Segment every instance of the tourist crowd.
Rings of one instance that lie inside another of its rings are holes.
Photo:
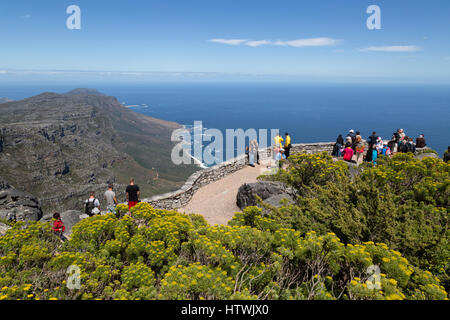
[[[379,155],[391,156],[396,153],[409,153],[407,152],[415,153],[416,148],[423,148],[427,145],[423,133],[417,138],[415,144],[411,137],[406,136],[403,129],[398,129],[392,136],[389,141],[384,141],[374,132],[368,138],[366,141],[363,140],[359,131],[350,130],[344,140],[343,135],[339,135],[333,149],[332,155],[338,157],[343,157],[343,161],[353,162],[359,165],[364,161],[376,164]]]
[[[426,147],[426,142],[423,133],[417,138],[415,144],[411,137],[406,136],[403,129],[398,129],[392,136],[389,141],[384,141],[374,131],[365,142],[359,131],[350,130],[345,138],[340,134],[337,139],[332,152],[333,156],[340,158],[342,157],[344,161],[352,162],[358,165],[364,161],[371,162],[376,165],[379,155],[390,156],[397,153],[415,153],[417,148],[422,148]],[[287,132],[284,139],[278,134],[274,139],[273,149],[274,153],[274,159],[279,165],[281,160],[289,158],[292,145],[291,138]],[[132,177],[125,191],[129,210],[140,202],[140,190],[138,185],[136,185]],[[246,148],[246,154],[249,166],[255,167],[255,162],[260,165],[259,148],[257,140],[253,139]],[[95,192],[91,192],[89,197],[85,202],[85,213],[89,216],[93,216],[101,213],[100,202],[95,196]],[[106,212],[116,214],[116,207],[118,203],[112,184],[110,184],[104,195],[106,202]],[[64,235],[65,227],[58,212],[53,215],[53,231],[65,241]],[[444,155],[444,162],[450,161],[450,145]]]

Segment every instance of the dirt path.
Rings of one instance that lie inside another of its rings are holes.
[[[207,185],[199,189],[194,195],[190,202],[184,207],[179,209],[180,212],[189,213],[195,213],[202,214],[211,225],[218,224],[226,224],[232,217],[236,211],[240,211],[236,204],[236,198],[239,187],[245,183],[252,183],[257,181],[256,178],[261,175],[261,171],[264,167],[263,165],[257,166],[253,168],[249,166],[231,174],[220,180]]]

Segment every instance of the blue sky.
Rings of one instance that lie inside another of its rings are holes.
[[[15,81],[51,79],[87,79],[110,81],[125,79],[130,81],[173,80],[259,80],[314,81],[360,81],[450,83],[450,0],[415,1],[397,0],[393,1],[365,0],[278,1],[230,0],[134,0],[129,1],[75,0],[36,1],[32,0],[5,0],[0,3],[0,81]],[[67,30],[66,25],[66,7],[74,4],[81,8],[81,30]],[[381,30],[368,30],[366,8],[373,3],[381,8]]]

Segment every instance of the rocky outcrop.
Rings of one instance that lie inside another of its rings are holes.
[[[280,207],[281,200],[282,201],[287,200],[287,204],[293,204],[295,203],[294,198],[291,194],[286,193],[282,193],[280,194],[279,194],[271,196],[263,201],[264,203],[269,205],[273,207]],[[265,212],[264,209],[263,212]]]
[[[419,160],[423,160],[424,158],[429,157],[439,159],[439,156],[437,154],[430,152],[425,152],[421,153],[415,156],[415,158]]]
[[[283,184],[284,183],[276,182],[259,181],[259,182],[249,184],[245,184],[240,187],[238,191],[237,198],[237,206],[242,210],[249,206],[257,206],[258,204],[255,197],[257,195],[266,203],[276,207],[280,207],[280,201],[285,198],[287,198],[289,202],[293,202],[294,198],[292,195],[292,190]]]
[[[105,96],[95,90],[78,89],[65,94],[45,93],[23,100],[0,104],[0,174],[16,187],[38,197],[45,212],[50,212],[81,209],[83,201],[87,198],[90,191],[95,191],[100,201],[104,201],[102,195],[109,183],[115,183],[117,199],[125,198],[124,191],[130,177],[135,177],[143,195],[152,195],[176,190],[197,168],[193,166],[177,166],[170,161],[172,131],[180,126],[176,123],[159,120],[136,113],[124,107],[113,97]],[[156,175],[160,176],[158,180],[153,179]]]
[[[12,228],[11,227],[5,224],[1,223],[0,224],[0,237],[5,235],[8,230]]]
[[[43,214],[39,201],[33,196],[27,193],[15,189],[10,186],[6,180],[0,177],[0,218],[21,221],[37,221],[42,218]]]

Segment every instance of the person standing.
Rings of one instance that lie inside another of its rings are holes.
[[[254,165],[255,160],[254,153],[250,151],[249,146],[247,146],[246,149],[245,153],[247,158],[248,165],[252,167],[255,167],[255,163]]]
[[[355,138],[356,139],[352,140],[352,148],[355,154],[356,154],[356,146],[358,138],[358,136],[361,140],[362,138],[360,132],[361,131],[356,131]]]
[[[399,128],[401,129],[398,129],[398,133],[399,133],[400,140],[403,140],[406,136],[406,135],[403,129]]]
[[[377,149],[378,153],[379,154],[380,154],[382,149],[383,149],[384,143],[381,137],[378,137],[377,140],[375,147]]]
[[[278,133],[276,137],[275,136],[274,141],[273,152],[274,160],[276,160],[276,157],[280,151],[280,150],[282,147],[283,138],[281,137],[279,133]]]
[[[420,134],[418,138],[416,140],[416,148],[422,148],[426,147],[426,142],[423,134]]]
[[[450,146],[448,146],[448,148],[446,152],[445,152],[443,157],[443,161],[447,163],[450,161]]]
[[[276,156],[276,160],[278,163],[278,168],[280,169],[282,168],[282,164],[281,160],[286,160],[285,150],[282,147],[277,154]]]
[[[352,147],[353,141],[352,143],[352,138],[349,136],[347,136],[345,141],[344,148],[348,147],[348,146]]]
[[[372,163],[376,166],[377,164],[378,152],[376,147],[374,146],[373,145],[372,155],[371,160],[372,158]]]
[[[398,152],[398,140],[399,138],[398,134],[394,133],[392,136],[391,141],[388,142],[388,145],[390,150],[392,154],[394,154]]]
[[[135,178],[131,178],[130,180],[130,184],[127,186],[126,191],[126,199],[128,203],[129,209],[130,211],[132,207],[133,207],[139,202],[140,198],[140,191],[139,186],[135,184],[134,179]]]
[[[113,190],[113,186],[114,185],[110,184],[107,191],[106,190],[104,194],[107,204],[107,212],[110,213],[116,214],[116,207],[118,203],[115,193]]]
[[[61,218],[60,213],[54,213],[53,216],[53,224],[52,229],[55,235],[56,235],[64,241],[67,240],[64,236],[63,233],[64,233],[66,228],[65,229],[64,223],[63,223]]]
[[[406,148],[407,152],[411,153],[415,153],[416,151],[416,145],[414,143],[412,138],[410,137],[408,137],[406,144]],[[406,141],[406,138],[405,139]]]
[[[391,154],[390,147],[389,148],[388,143],[384,142],[383,148],[381,152],[381,154],[384,156],[388,156],[388,158]]]
[[[256,162],[258,165],[260,164],[259,159],[259,147],[258,143],[256,139],[252,139],[250,142],[249,155],[249,163],[254,166],[255,160],[256,158]]]
[[[252,166],[252,163],[250,157],[249,146],[246,146],[245,151],[246,160],[249,166]]]
[[[93,191],[90,192],[90,196],[85,202],[85,213],[90,216],[92,216],[96,215],[100,213],[100,204],[99,200],[95,198],[95,192]]]
[[[285,140],[279,135],[281,134],[277,134],[277,135],[274,139],[275,143],[275,147],[279,149],[282,148],[282,142]]]
[[[344,140],[341,133],[340,135],[339,133],[338,139],[337,137],[336,142],[333,149],[332,155],[337,157],[341,157],[341,149],[344,145]]]
[[[406,135],[401,141],[399,147],[399,151],[402,153],[407,153],[408,151],[408,147],[407,143],[409,139],[408,135],[407,137]]]
[[[357,136],[356,135],[353,129],[349,130],[349,131],[346,137],[348,137],[352,138],[353,141],[353,137]]]
[[[369,148],[371,148],[376,144],[379,137],[377,135],[375,131],[373,131],[371,137],[370,135],[367,141],[369,146]]]
[[[358,135],[356,139],[355,147],[356,157],[356,161],[357,165],[360,165],[363,161],[365,146],[360,135]]]
[[[292,146],[291,143],[291,138],[287,132],[285,134],[285,143],[284,147],[286,159],[289,158],[290,154],[290,150]]]
[[[350,130],[349,131],[349,132],[346,137],[346,139],[347,141],[349,137],[351,141],[351,145],[353,145],[353,144],[356,139],[356,135],[354,130],[352,129]]]

